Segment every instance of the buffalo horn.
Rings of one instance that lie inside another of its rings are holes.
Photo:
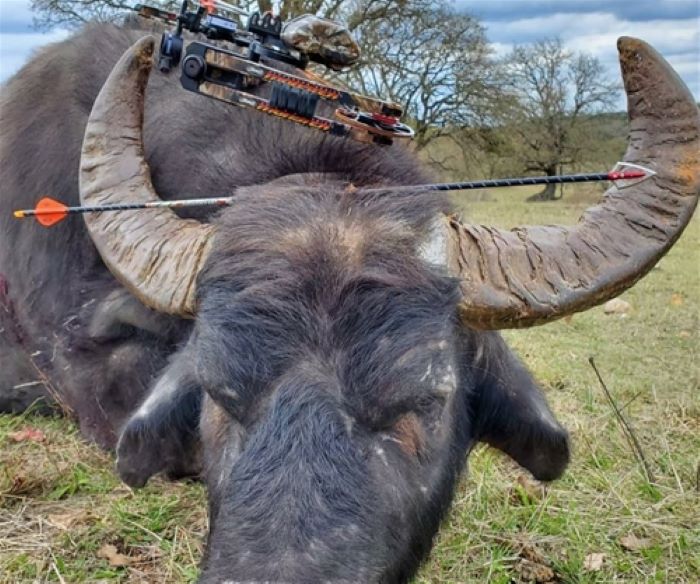
[[[146,211],[86,214],[84,218],[91,237],[106,265],[120,282],[146,305],[163,312],[191,317],[196,312],[196,278],[209,253],[214,227],[192,220],[181,219],[172,210],[163,208]],[[152,37],[145,37],[133,45],[116,64],[94,103],[85,131],[80,164],[80,197],[83,205],[97,205],[128,202],[139,203],[159,200],[151,181],[149,168],[144,159],[142,132],[145,90],[151,67],[154,42]]]
[[[618,295],[643,277],[674,244],[690,220],[700,193],[700,114],[693,96],[672,68],[652,47],[637,39],[623,37],[618,42],[623,80],[628,99],[630,138],[624,161],[641,164],[656,172],[655,176],[635,185],[619,189],[614,186],[607,191],[601,203],[587,210],[575,226],[546,226],[520,227],[508,230],[487,226],[463,224],[454,217],[446,218],[425,249],[442,249],[441,262],[460,279],[463,297],[459,312],[466,326],[479,329],[497,329],[526,327],[543,323],[592,307]]]

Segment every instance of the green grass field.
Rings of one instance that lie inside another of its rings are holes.
[[[628,315],[606,315],[601,307],[546,326],[506,333],[507,338],[541,382],[554,411],[571,433],[574,459],[564,478],[550,485],[539,484],[497,452],[480,446],[471,456],[469,473],[461,482],[451,511],[417,583],[518,582],[645,582],[698,583],[700,577],[700,395],[697,354],[700,317],[700,221],[696,218],[674,249],[645,279],[621,297],[632,305]],[[71,421],[28,416],[0,418],[0,582],[193,582],[206,533],[206,499],[203,486],[152,480],[146,488],[135,492],[120,483],[113,472],[112,457],[83,442]],[[459,196],[470,221],[501,224],[572,223],[595,197],[592,189],[569,190],[562,202],[527,204],[523,201],[532,190],[500,191]],[[649,483],[587,362],[593,356],[608,386],[633,427],[656,480]],[[42,430],[44,439],[36,441],[17,433],[26,428]]]

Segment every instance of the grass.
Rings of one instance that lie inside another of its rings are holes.
[[[627,582],[693,583],[700,581],[700,498],[697,469],[700,462],[700,393],[697,354],[700,314],[700,221],[696,219],[675,247],[646,278],[621,297],[633,306],[627,316],[605,315],[601,307],[546,326],[506,333],[508,340],[539,379],[555,412],[571,433],[574,449],[572,463],[564,478],[548,486],[537,484],[498,452],[479,446],[470,458],[470,471],[458,487],[454,504],[431,556],[415,581],[419,584],[528,581],[580,583]],[[82,441],[75,426],[67,420],[26,416],[0,417],[0,582],[193,582],[206,533],[206,498],[202,485],[151,481],[145,489],[133,491],[117,481],[111,456]],[[509,226],[518,223],[573,223],[595,196],[594,188],[570,190],[560,203],[524,204],[531,190],[497,191],[459,196],[470,221]],[[636,460],[587,361],[593,355],[602,375],[636,432],[657,481],[650,485]],[[41,429],[46,440],[14,442],[11,434],[25,427]]]

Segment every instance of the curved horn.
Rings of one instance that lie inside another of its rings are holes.
[[[147,212],[98,213],[84,216],[89,233],[106,265],[119,281],[145,304],[163,312],[192,317],[196,308],[196,278],[208,255],[214,227],[191,220],[180,219],[171,209],[154,209]],[[144,159],[142,129],[145,90],[152,64],[154,37],[145,37],[133,45],[116,64],[94,103],[85,132],[80,164],[80,197],[83,205],[153,201],[159,199],[152,184],[148,166]]]
[[[553,226],[521,227],[510,230],[462,224],[454,218],[448,218],[436,240],[442,241],[443,257],[451,272],[459,275],[464,299],[460,306],[462,321],[473,328],[488,329],[518,328],[544,323],[599,304],[623,292],[648,272],[676,241],[691,218],[700,194],[700,114],[694,98],[670,65],[652,48],[640,40],[624,37],[618,41],[622,72],[628,99],[630,138],[624,161],[640,163],[658,173],[644,182],[619,190],[615,187],[609,188],[600,204],[587,210],[575,227]]]

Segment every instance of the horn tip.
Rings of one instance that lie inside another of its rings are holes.
[[[623,36],[618,38],[617,45],[618,51],[620,52],[638,49],[643,48],[647,48],[650,46],[643,41],[637,38],[628,36]]]
[[[658,54],[656,50],[643,40],[637,38],[626,36],[621,36],[617,42],[617,47],[620,61],[623,71],[628,70],[637,70],[643,67],[658,66],[664,62],[663,58]]]
[[[136,59],[141,62],[145,61],[150,62],[154,52],[155,44],[155,39],[151,34],[138,40],[135,44],[133,48]]]
[[[655,104],[656,112],[645,112],[656,115],[663,111],[666,117],[693,119],[697,118],[697,107],[693,96],[682,79],[666,60],[651,45],[637,38],[624,36],[619,38],[617,43],[623,80],[628,99],[630,117],[633,118],[651,103]]]

